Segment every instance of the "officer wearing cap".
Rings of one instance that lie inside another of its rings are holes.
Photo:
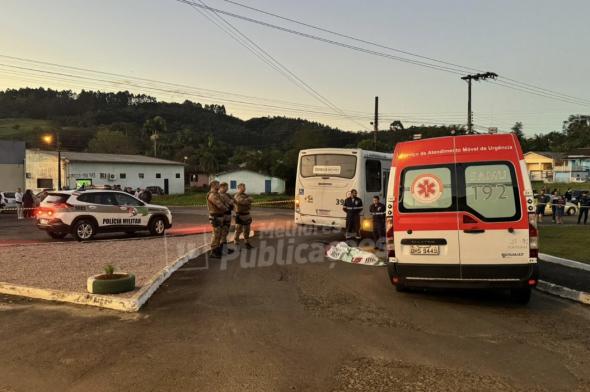
[[[228,210],[223,201],[219,193],[219,181],[214,180],[210,184],[210,190],[207,196],[207,204],[209,215],[209,220],[212,226],[213,236],[212,234],[210,256],[218,258],[222,256],[221,239],[223,220],[224,216]]]
[[[223,217],[223,222],[221,230],[221,234],[220,244],[222,252],[226,252],[229,254],[233,253],[233,250],[228,248],[227,244],[228,242],[227,238],[230,230],[232,218],[232,212],[234,208],[234,203],[233,198],[227,193],[228,185],[225,181],[219,184],[219,194],[227,210]]]
[[[252,198],[244,192],[247,190],[245,184],[241,183],[238,186],[238,192],[234,195],[234,199],[236,207],[236,213],[235,220],[236,224],[235,241],[236,245],[239,245],[240,241],[240,235],[243,233],[246,249],[252,249],[253,247],[249,241],[249,237],[252,220],[250,213],[252,202]]]

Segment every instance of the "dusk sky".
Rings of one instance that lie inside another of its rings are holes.
[[[244,95],[193,96],[187,88],[179,88],[174,93],[109,83],[105,77],[102,82],[31,71],[35,69],[63,73],[63,69],[0,57],[0,89],[39,86],[57,88],[143,92],[167,100],[225,104],[227,112],[244,119],[268,115],[299,116],[349,130],[370,126],[374,95],[380,96],[381,129],[397,118],[407,126],[423,123],[466,123],[467,86],[460,76],[341,48],[228,17],[224,17],[300,78],[354,119],[337,114],[302,90],[239,44],[195,9],[174,0],[30,1],[2,0],[0,7],[0,55],[18,57]],[[429,0],[403,1],[307,1],[238,0],[245,4],[342,33],[407,51],[465,66],[495,72],[499,75],[590,101],[590,21],[590,4],[587,0],[451,1]],[[507,130],[517,121],[523,121],[526,134],[560,130],[562,122],[572,113],[590,113],[590,105],[571,104],[521,92],[480,81],[473,86],[474,123],[482,128],[492,126]],[[396,55],[401,54],[357,43],[253,12],[219,0],[205,0],[208,5],[294,29]]]

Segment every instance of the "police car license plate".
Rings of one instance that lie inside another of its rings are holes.
[[[48,224],[48,220],[46,219],[40,219],[39,222],[41,224]]]
[[[440,253],[440,249],[438,245],[412,245],[410,249],[410,254],[413,255],[439,255]]]

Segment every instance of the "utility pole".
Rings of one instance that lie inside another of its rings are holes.
[[[479,81],[479,80],[494,79],[499,75],[493,72],[487,72],[485,73],[471,74],[460,78],[468,82],[468,108],[467,125],[468,133],[473,133],[472,109],[472,100],[471,96],[472,88],[472,80]]]
[[[374,113],[374,123],[373,121],[374,129],[374,149],[376,152],[377,148],[377,142],[378,124],[378,108],[379,100],[378,96],[375,96]]]
[[[60,131],[56,129],[56,144],[58,156],[58,186],[58,190],[62,190],[62,183],[61,162],[61,148],[60,135]]]

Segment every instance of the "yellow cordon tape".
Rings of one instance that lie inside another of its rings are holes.
[[[293,199],[289,200],[270,201],[262,202],[256,202],[252,203],[252,206],[276,205],[283,204],[292,204],[296,201]],[[172,205],[168,207],[207,207],[207,204],[197,204],[193,205]],[[17,211],[17,208],[2,208],[0,211],[1,212]],[[34,207],[30,208],[21,208],[22,211],[31,210],[35,210],[41,207]]]

